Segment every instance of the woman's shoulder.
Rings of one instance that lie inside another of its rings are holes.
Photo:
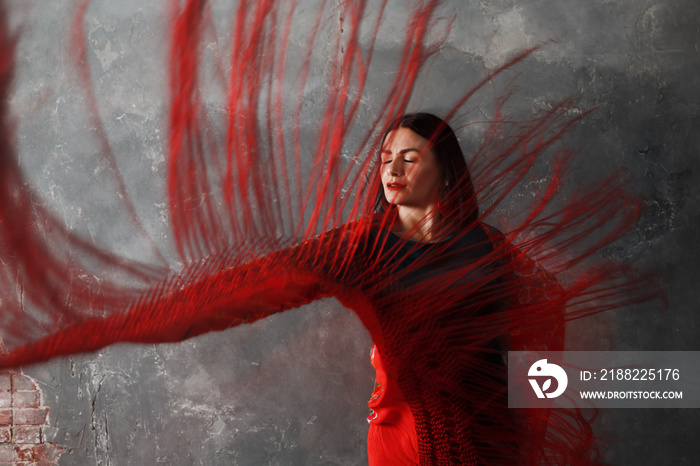
[[[355,243],[372,231],[372,218],[368,217],[364,217],[359,219],[353,220],[336,227],[329,229],[313,238],[309,241],[320,241],[326,243]]]
[[[348,222],[328,230],[312,239],[316,241],[346,243],[358,245],[366,243],[370,239],[376,239],[377,236],[390,232],[390,229],[382,215],[378,214],[369,216],[365,216]]]

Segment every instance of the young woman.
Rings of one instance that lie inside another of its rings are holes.
[[[515,435],[515,420],[506,409],[503,355],[508,325],[505,308],[513,289],[512,269],[505,253],[497,251],[491,238],[498,238],[496,231],[478,222],[478,208],[469,172],[457,139],[448,124],[432,114],[420,113],[402,116],[390,126],[382,141],[378,176],[382,189],[377,194],[375,209],[385,223],[370,241],[382,244],[387,253],[380,253],[382,266],[392,270],[399,285],[386,283],[386,288],[397,287],[382,304],[377,314],[398,317],[386,319],[382,326],[383,344],[372,348],[372,360],[377,372],[377,384],[370,402],[368,449],[370,465],[431,463],[460,464],[516,464],[518,447]],[[411,304],[401,297],[411,295]],[[401,305],[397,306],[393,297],[397,297]]]

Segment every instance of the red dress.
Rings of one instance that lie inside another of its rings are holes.
[[[375,387],[369,402],[370,414],[367,418],[370,424],[367,443],[369,466],[389,465],[415,465],[419,464],[418,445],[418,440],[415,427],[415,422],[408,403],[396,381],[388,377],[376,346],[371,348],[371,362],[376,371],[376,380]]]

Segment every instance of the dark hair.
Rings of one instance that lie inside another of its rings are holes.
[[[439,166],[442,179],[438,200],[439,207],[437,215],[443,220],[447,222],[450,229],[466,229],[474,225],[479,215],[479,210],[470,174],[461,148],[454,132],[450,126],[440,118],[432,114],[426,113],[412,113],[403,116],[395,120],[389,125],[384,133],[379,148],[380,152],[388,133],[399,128],[408,128],[420,136],[430,141],[431,148]],[[384,213],[390,208],[385,198],[379,174],[380,164],[377,164],[373,174],[370,193],[375,196],[375,201],[372,207],[373,213]]]

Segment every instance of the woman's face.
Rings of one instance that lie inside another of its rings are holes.
[[[435,156],[430,146],[429,141],[408,128],[401,127],[388,133],[381,150],[381,179],[386,200],[393,205],[417,208],[428,208],[437,204],[441,179],[440,169]]]

